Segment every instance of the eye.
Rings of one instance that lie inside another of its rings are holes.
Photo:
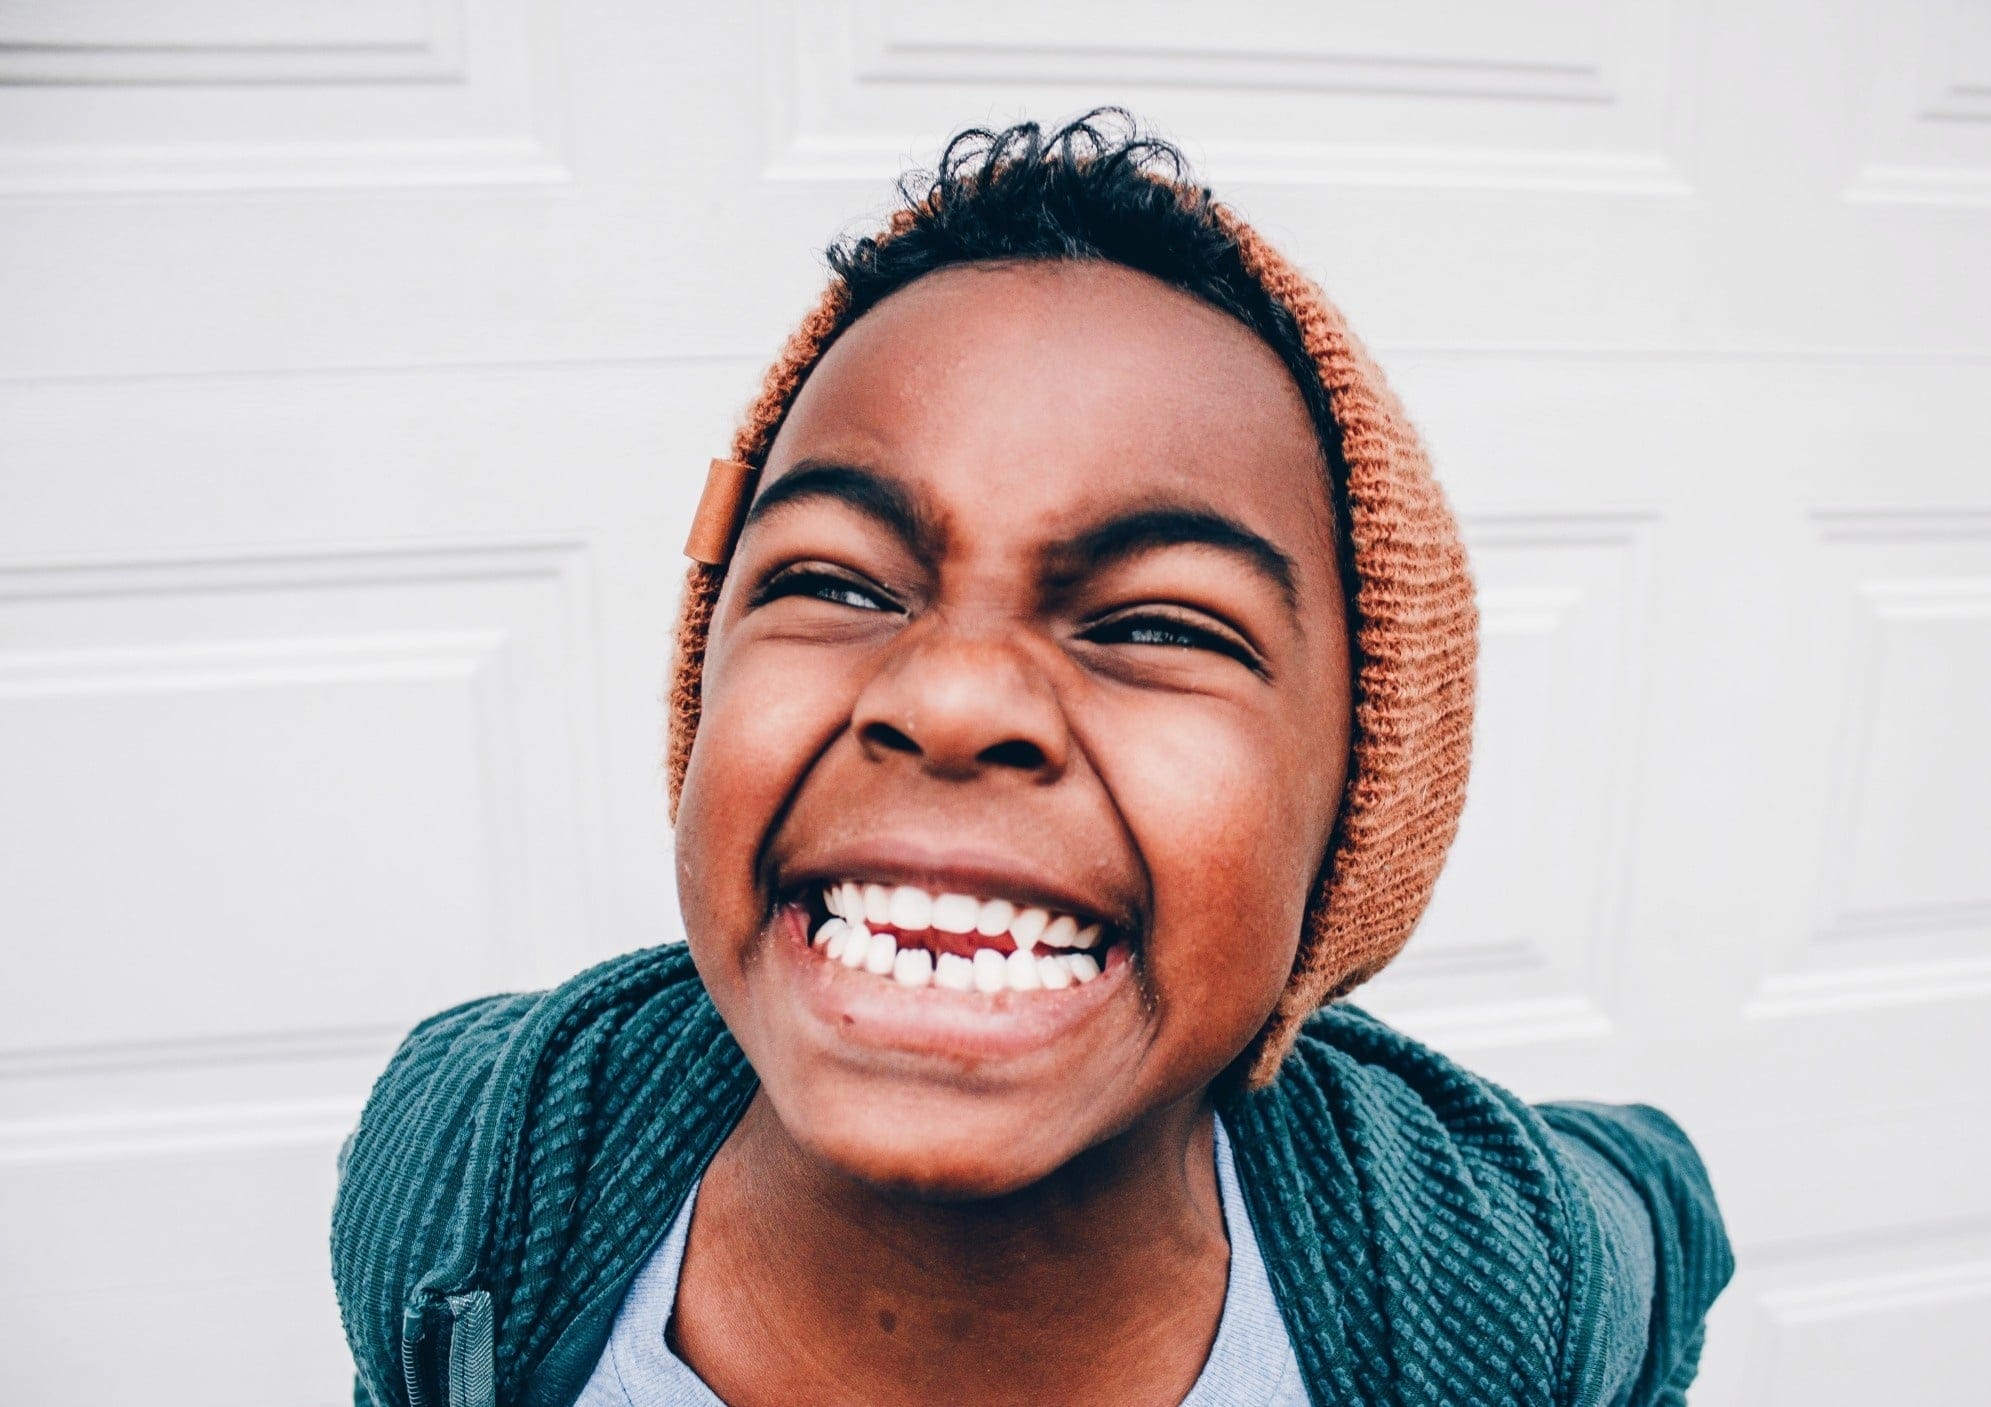
[[[1234,659],[1257,672],[1263,672],[1263,667],[1255,651],[1241,640],[1219,627],[1172,614],[1149,609],[1116,616],[1092,626],[1083,632],[1083,638],[1098,644],[1126,644],[1209,651]]]
[[[758,607],[784,597],[799,596],[866,611],[895,611],[900,608],[880,592],[847,576],[812,567],[797,567],[783,570],[760,587],[751,598],[750,606]]]

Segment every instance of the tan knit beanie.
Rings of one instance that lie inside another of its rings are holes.
[[[1321,868],[1290,980],[1262,1031],[1238,1063],[1253,1088],[1271,1081],[1308,1014],[1372,977],[1401,950],[1426,905],[1461,816],[1469,764],[1478,618],[1462,540],[1419,441],[1381,373],[1320,289],[1231,211],[1219,203],[1212,208],[1253,279],[1296,320],[1341,433],[1355,585],[1353,608],[1358,664],[1351,763],[1337,826]],[[774,361],[732,442],[731,459],[759,469],[786,411],[811,368],[845,327],[849,296],[841,280],[833,280]],[[725,567],[694,563],[689,570],[679,623],[670,694],[668,777],[673,820],[698,724],[703,655]],[[902,208],[876,238],[885,242],[910,228],[918,212]]]

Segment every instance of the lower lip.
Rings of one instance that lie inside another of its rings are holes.
[[[777,916],[773,959],[783,968],[806,1013],[829,1032],[834,1043],[980,1062],[1017,1058],[1055,1046],[1082,1028],[1128,986],[1130,965],[1124,943],[1110,946],[1100,976],[1061,990],[968,992],[934,986],[906,987],[887,977],[847,968],[808,943],[806,913],[792,905]]]

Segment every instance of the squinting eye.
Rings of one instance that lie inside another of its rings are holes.
[[[762,587],[752,599],[751,604],[756,607],[787,596],[804,596],[861,610],[886,611],[898,609],[880,595],[844,577],[826,572],[803,569],[782,573]]]
[[[1252,652],[1241,643],[1220,633],[1169,615],[1153,614],[1136,614],[1109,619],[1085,632],[1086,639],[1103,644],[1130,644],[1213,651],[1235,659],[1256,670],[1260,666]]]

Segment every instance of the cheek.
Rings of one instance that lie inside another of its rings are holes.
[[[1101,764],[1149,868],[1155,907],[1149,965],[1166,1021],[1193,1027],[1192,1042],[1203,1051],[1240,1048],[1260,1027],[1290,974],[1306,906],[1325,846],[1331,817],[1323,818],[1323,779],[1312,770],[1331,764],[1317,757],[1318,741],[1273,718],[1245,716],[1204,701],[1172,700],[1116,722],[1110,733],[1119,746]]]
[[[682,791],[676,836],[678,885],[687,934],[703,969],[707,957],[729,949],[743,957],[767,917],[756,865],[775,822],[810,763],[848,715],[849,682],[826,662],[826,653],[764,644],[730,650],[716,640],[703,679],[701,716]]]

